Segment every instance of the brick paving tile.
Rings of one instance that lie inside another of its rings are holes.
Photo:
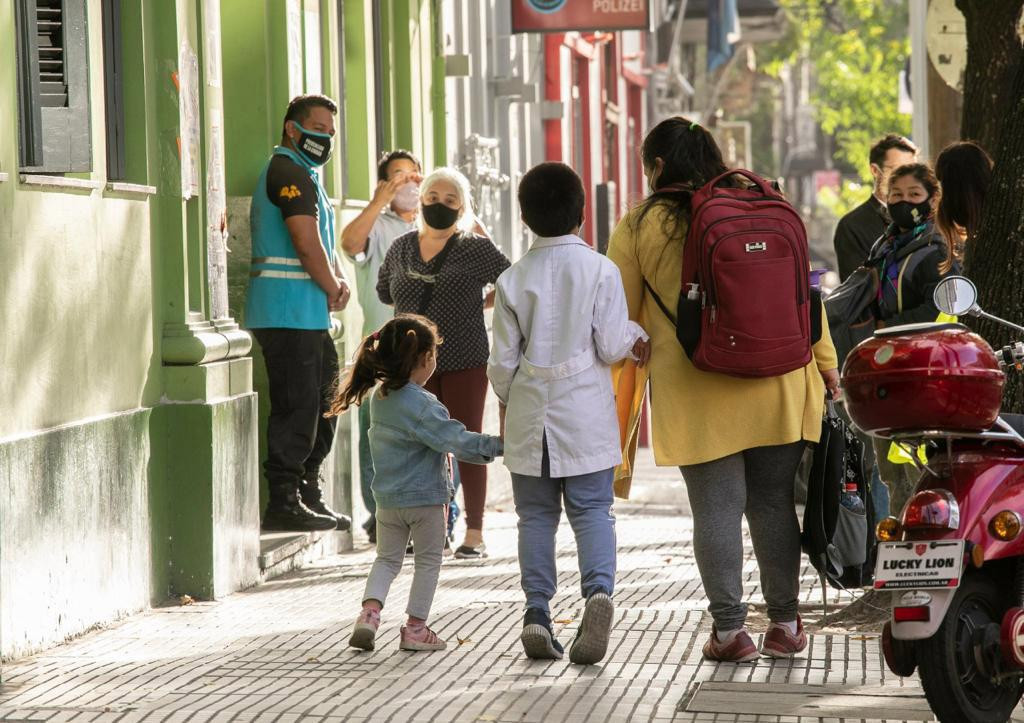
[[[337,721],[520,721],[633,721],[821,723],[822,719],[727,713],[681,713],[676,710],[702,680],[749,683],[917,686],[916,679],[901,680],[885,672],[877,636],[811,634],[807,654],[794,660],[731,665],[703,661],[700,650],[711,629],[692,551],[692,524],[678,471],[654,468],[649,457],[643,457],[632,500],[617,505],[619,550],[615,624],[605,662],[587,669],[562,662],[529,661],[517,641],[523,613],[516,554],[515,521],[506,502],[491,509],[487,521],[488,558],[481,561],[445,561],[430,625],[449,643],[445,653],[412,653],[398,650],[399,629],[412,576],[408,563],[392,588],[374,653],[349,650],[347,640],[373,556],[366,546],[213,603],[155,609],[33,657],[4,665],[0,694],[0,721],[38,720],[109,723],[193,723]],[[583,611],[571,532],[564,524],[558,534],[559,594],[552,604],[555,632],[567,649]],[[805,619],[819,618],[821,593],[809,568],[804,569],[801,599]],[[744,590],[763,621],[763,600],[751,551],[744,568]],[[830,605],[848,603],[849,595],[830,592]]]

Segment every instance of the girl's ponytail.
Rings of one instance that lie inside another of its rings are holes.
[[[380,329],[364,339],[348,375],[339,388],[328,415],[335,416],[364,401],[365,397],[380,383],[383,396],[406,385],[424,353],[433,353],[440,341],[435,325],[424,317],[415,315],[400,315],[391,320]]]

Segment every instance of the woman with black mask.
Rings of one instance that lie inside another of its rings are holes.
[[[483,232],[471,207],[471,187],[464,174],[453,168],[438,168],[424,179],[420,188],[420,228],[396,239],[387,253],[378,277],[377,292],[382,302],[394,306],[396,314],[409,313],[425,316],[437,325],[443,342],[438,348],[436,371],[424,387],[447,407],[452,417],[474,432],[481,432],[485,399],[488,386],[486,367],[489,355],[489,340],[484,318],[484,292],[511,263]],[[455,557],[472,559],[486,556],[482,533],[487,479],[486,466],[459,463],[467,528],[464,542],[455,551]]]
[[[940,205],[941,194],[938,178],[926,164],[909,164],[897,168],[890,177],[888,196],[888,210],[893,222],[872,250],[868,263],[878,269],[880,286],[875,312],[878,328],[907,324],[933,322],[940,319],[940,312],[933,302],[934,289],[941,278],[951,273],[960,273],[959,262],[949,256],[948,243],[935,227],[935,211]],[[889,491],[891,511],[898,516],[916,486],[913,466],[891,459],[889,440],[872,439],[879,476]]]
[[[934,217],[941,193],[939,183],[934,173],[926,164],[901,165],[890,177],[887,206],[893,222],[872,250],[870,263],[875,264],[879,272],[880,287],[876,313],[879,328],[905,324],[935,321],[940,313],[933,300],[933,293],[938,281],[953,269],[945,263],[948,256],[946,242],[935,228]]]

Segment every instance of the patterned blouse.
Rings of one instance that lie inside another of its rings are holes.
[[[449,240],[444,250],[429,262],[424,262],[420,253],[418,231],[413,231],[396,239],[388,251],[378,276],[377,291],[382,303],[394,305],[396,314],[407,313],[422,314],[437,324],[443,343],[438,350],[437,367],[439,371],[455,371],[485,366],[489,355],[489,345],[483,310],[484,287],[495,283],[499,275],[511,265],[509,259],[486,237],[470,234],[455,234]]]

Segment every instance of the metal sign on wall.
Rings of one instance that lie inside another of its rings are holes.
[[[649,26],[649,0],[512,0],[512,32],[612,31],[634,29],[647,30]]]

